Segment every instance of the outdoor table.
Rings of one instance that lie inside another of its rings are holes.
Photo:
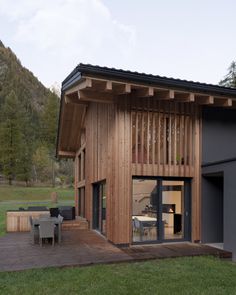
[[[58,242],[60,245],[61,241],[61,221],[56,217],[48,217],[44,216],[46,217],[40,217],[37,219],[33,219],[33,226],[38,227],[40,224],[40,220],[47,221],[53,221],[56,226],[57,226],[58,234]]]

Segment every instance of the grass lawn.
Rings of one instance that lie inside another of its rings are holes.
[[[146,262],[123,264],[105,265],[101,265],[79,268],[66,268],[62,269],[54,268],[7,273],[0,273],[0,295],[26,294],[71,294],[69,295],[78,294],[94,294],[92,295],[100,294],[104,295],[109,294],[121,295],[128,294],[142,295],[151,294],[159,294],[163,295],[168,294],[195,295],[193,294],[211,295],[236,294],[236,265],[232,263],[224,261],[211,257],[195,257],[191,258],[182,258],[158,260]]]
[[[72,188],[63,188],[41,187],[23,187],[11,186],[13,187],[7,186],[0,186],[0,201],[9,201],[14,200],[14,201],[18,200],[20,201],[27,200],[25,201],[42,200],[50,200],[51,193],[55,190],[58,194],[58,199],[61,200],[66,200],[70,198],[71,200],[74,196],[74,189]]]
[[[5,233],[5,212],[8,210],[18,209],[20,207],[28,208],[26,207],[30,206],[35,206],[39,205],[50,207],[54,207],[60,205],[70,205],[74,204],[74,190],[72,189],[55,188],[41,187],[32,187],[0,186],[0,236]],[[58,204],[51,203],[51,193],[56,190],[58,194]]]

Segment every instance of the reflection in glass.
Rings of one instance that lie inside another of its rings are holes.
[[[106,234],[106,185],[104,182],[100,187],[101,200],[102,206],[102,213],[101,224],[102,222],[101,227],[101,231],[105,236]]]
[[[155,180],[133,179],[133,209],[132,216],[133,238],[133,242],[150,241],[157,240],[157,226],[156,228],[157,220],[157,181]]]
[[[182,239],[184,230],[184,213],[184,181],[163,181],[162,186],[162,220],[164,239]]]

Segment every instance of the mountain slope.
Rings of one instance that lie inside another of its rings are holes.
[[[0,40],[0,106],[4,102],[4,98],[12,89],[16,93],[23,104],[26,108],[38,112],[42,111],[44,105],[49,94],[50,94],[50,90],[44,87],[43,85],[29,70],[22,66],[20,62],[16,56],[10,48],[4,46]]]

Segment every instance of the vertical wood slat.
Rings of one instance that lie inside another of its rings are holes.
[[[138,131],[139,126],[138,123],[138,111],[137,106],[136,104],[135,117],[136,122],[135,127],[135,163],[137,168],[138,160],[138,152],[139,154],[138,147],[139,149],[138,144],[138,134],[139,136]]]
[[[181,102],[179,110],[180,111],[179,126],[179,158],[178,173],[181,177],[182,176],[181,171],[182,162],[183,152],[182,153],[183,145],[183,105]]]
[[[167,132],[166,119],[166,103],[163,103],[163,110],[162,114],[163,122],[163,139],[162,137],[163,145],[162,155],[163,159],[163,176],[166,176],[166,166],[167,160],[166,162],[167,158],[166,156],[167,146],[167,140],[166,136]]]
[[[161,103],[162,102],[158,101],[158,110],[157,114],[158,118],[157,125],[157,152],[158,156],[157,154],[158,164],[157,162],[158,166],[158,175],[161,175],[161,134],[160,130],[161,120],[161,112],[160,114]]]
[[[150,164],[149,161],[149,156],[150,152],[149,147],[150,141],[149,137],[149,133],[150,129],[149,131],[150,117],[149,109],[150,105],[149,98],[147,98],[147,114],[146,129],[146,146],[147,152],[146,150],[147,154],[146,160],[145,164],[146,163],[149,171]]]
[[[141,133],[140,131],[141,135],[141,149],[140,147],[141,153],[141,174],[143,174],[144,157],[144,113],[142,110],[141,115]],[[142,107],[144,107],[144,101],[142,98]]]
[[[193,142],[194,144],[193,135],[193,122],[194,114],[193,109],[194,111],[193,104],[191,104],[190,107],[190,112],[189,119],[190,117],[189,136],[189,170],[188,172],[190,176],[192,172],[193,162]]]
[[[177,115],[176,117],[177,109],[177,104],[178,103],[174,102],[174,150],[173,155],[174,167],[173,172],[174,176],[176,174],[177,158]]]
[[[155,110],[154,101],[152,98],[151,103],[152,101],[151,107],[153,111],[152,110],[152,144],[151,142],[152,146],[152,174],[155,175],[155,160],[156,156],[155,143],[156,132],[156,128],[155,119],[156,121],[155,114],[156,112],[153,110]]]
[[[169,146],[168,151],[168,176],[172,175],[171,174],[172,157],[172,118],[171,107],[172,105],[169,101],[168,105],[169,111],[169,119],[168,123],[169,125],[168,127],[169,131],[168,138],[169,136],[168,143]]]
[[[126,128],[126,126],[130,126],[132,123],[131,112],[131,108],[130,99],[129,101],[127,97],[126,99],[126,103],[125,122],[125,130],[126,132],[125,136],[126,140],[125,145],[125,159],[126,163],[125,172],[126,170],[125,179],[126,199],[126,206],[125,211],[128,215],[126,221],[128,229],[127,230],[127,235],[128,236],[124,237],[124,241],[128,241],[126,240],[132,241],[132,174],[131,170],[132,156],[130,146],[132,145],[131,140],[132,129],[130,128]]]
[[[187,161],[187,154],[188,138],[188,119],[187,115],[185,115],[184,116],[184,146],[183,150],[184,164],[184,169],[183,173],[185,173],[182,175],[186,175]],[[189,104],[184,103],[184,114],[186,114],[188,111],[188,106]]]

